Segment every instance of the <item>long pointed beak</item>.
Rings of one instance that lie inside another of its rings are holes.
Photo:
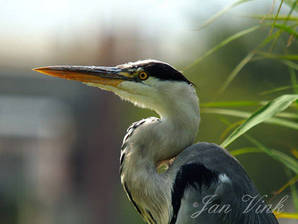
[[[133,76],[128,72],[121,69],[117,67],[91,66],[71,66],[65,65],[63,66],[51,66],[34,68],[33,70],[39,72],[43,74],[61,78],[72,80],[80,81],[86,83],[96,83],[106,85],[117,86],[124,80],[132,80]]]

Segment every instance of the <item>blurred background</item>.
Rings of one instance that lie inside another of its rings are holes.
[[[269,14],[277,9],[280,1],[260,0],[248,2],[232,9],[218,20],[203,29],[198,28],[216,12],[236,1],[232,0],[187,1],[171,0],[132,0],[128,1],[114,0],[105,1],[101,0],[49,0],[3,0],[0,9],[0,224],[48,224],[143,223],[128,201],[122,189],[118,170],[119,163],[120,147],[127,128],[131,123],[147,116],[156,116],[153,112],[139,109],[122,101],[112,94],[74,82],[44,76],[30,70],[34,67],[61,64],[94,65],[113,65],[142,59],[153,58],[168,62],[183,71],[187,77],[197,85],[198,93],[202,104],[212,101],[254,101],[271,100],[281,93],[259,94],[276,87],[290,85],[289,71],[287,67],[271,60],[256,60],[247,65],[223,93],[216,94],[229,74],[248,52],[268,34],[269,30],[253,33],[236,40],[194,66],[187,67],[206,51],[234,33],[260,22],[247,16]],[[262,194],[268,194],[269,198],[292,177],[282,164],[264,154],[257,153],[238,156],[238,158],[256,184]],[[298,148],[297,131],[290,128],[262,124],[248,132],[269,147],[273,147],[289,155]],[[202,121],[197,140],[221,143],[221,136],[227,126],[227,122],[236,122],[239,118],[202,112]],[[287,188],[284,192],[271,200],[276,201],[285,194],[290,196],[285,205],[286,212],[294,212],[294,199]],[[251,144],[245,138],[241,138],[231,145],[229,149],[247,148]],[[287,37],[282,37],[276,48],[285,49],[288,42]],[[293,42],[290,50],[298,52],[297,43]],[[288,5],[283,5],[281,12],[289,12]],[[296,222],[281,218],[281,223],[294,223]],[[256,108],[247,106],[245,110],[252,111]],[[293,91],[286,89],[283,93]]]

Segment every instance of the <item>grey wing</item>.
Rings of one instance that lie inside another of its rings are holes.
[[[173,165],[172,171],[176,170],[175,181],[173,185],[172,196],[173,215],[170,224],[198,224],[202,223],[213,224],[231,224],[235,223],[252,224],[274,224],[278,223],[276,219],[259,194],[244,170],[236,159],[235,159],[223,149],[214,144],[206,143],[199,143],[188,148],[178,156]],[[257,208],[263,208],[259,211]]]
[[[174,224],[193,224],[206,223],[210,224],[229,223],[224,221],[224,216],[229,214],[231,207],[228,203],[225,204],[221,203],[221,196],[223,192],[216,192],[219,191],[223,191],[219,188],[227,188],[225,190],[229,191],[229,187],[224,183],[220,183],[216,182],[218,183],[212,185],[208,187],[204,185],[202,186],[189,186],[186,190],[185,188],[184,194],[181,200],[181,205],[177,216],[177,220]],[[218,184],[218,189],[215,188],[217,184]]]

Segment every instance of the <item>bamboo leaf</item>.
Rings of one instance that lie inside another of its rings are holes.
[[[295,63],[291,61],[285,60],[282,61],[282,62],[289,67],[294,68],[292,69],[298,70],[298,64]]]
[[[289,71],[292,85],[293,91],[295,94],[298,94],[298,85],[296,83],[296,77],[295,70],[291,67],[289,67]]]
[[[298,200],[297,193],[296,189],[295,184],[298,180],[298,175],[297,175],[293,177],[291,170],[285,169],[285,172],[288,178],[290,178],[290,179],[279,191],[274,193],[274,196],[278,195],[279,193],[283,191],[289,186],[290,186],[290,188],[293,200],[293,203],[297,213],[298,211]]]
[[[280,32],[276,32],[272,34],[267,36],[258,46],[256,49],[256,50],[259,49],[263,48],[272,41],[280,36],[281,32],[279,31]]]
[[[290,27],[282,24],[274,24],[273,27],[274,27],[287,32],[295,37],[298,37],[298,33]]]
[[[255,54],[254,52],[250,52],[246,57],[241,60],[241,61],[233,70],[228,76],[228,77],[219,90],[218,93],[219,94],[223,93],[225,90],[229,85],[242,69],[253,57]]]
[[[229,123],[226,129],[224,130],[220,136],[220,141],[223,141],[228,135],[231,131],[232,130],[237,127],[241,125],[245,120],[241,120],[234,123],[230,124]]]
[[[227,6],[218,12],[199,27],[199,30],[203,28],[204,28],[212,23],[221,16],[226,13],[231,9],[243,3],[245,3],[253,0],[239,0],[235,2],[230,5]]]
[[[277,116],[283,118],[294,119],[298,119],[298,113],[293,113],[283,112],[276,115]]]
[[[297,212],[298,212],[298,201],[297,192],[295,184],[290,184],[290,189],[292,194],[293,200],[294,205]]]
[[[274,20],[272,24],[272,28],[271,29],[270,34],[272,34],[273,30],[276,25],[277,19],[279,15],[281,8],[284,2],[284,0],[281,0],[278,10],[278,11],[275,16]],[[276,45],[277,43],[277,41],[282,33],[284,31],[281,29],[277,32],[277,35],[273,42],[271,48],[271,52]],[[296,2],[293,2],[291,9],[288,14],[287,17],[289,18],[293,12],[294,8],[295,9],[297,2],[296,0],[294,1]],[[293,39],[293,34],[292,34],[289,39],[287,45],[290,46],[291,42],[292,37]],[[288,21],[289,20],[284,20],[284,21],[283,25],[286,26],[286,25]]]
[[[212,48],[206,52],[201,56],[198,58],[191,64],[184,69],[186,70],[196,65],[202,61],[205,58],[212,54],[216,51],[228,44],[234,40],[235,40],[256,30],[260,28],[259,24],[258,26],[254,26],[250,28],[243,30],[227,38]]]
[[[292,219],[298,220],[298,213],[291,213],[277,212],[275,211],[273,212],[276,217],[276,218],[281,219],[279,218]]]
[[[257,106],[263,106],[267,104],[269,102],[267,101],[214,101],[210,102],[202,103],[200,105],[202,109],[209,108],[226,107],[240,107]],[[282,113],[280,113],[276,116],[278,116]],[[282,117],[284,117],[283,115]]]
[[[201,107],[209,107],[207,108],[214,107],[234,107],[251,106],[257,106],[266,104],[266,102],[252,101],[220,101],[216,102],[200,103]]]
[[[234,150],[229,151],[231,155],[235,156],[235,157],[240,155],[254,153],[263,153],[260,149],[253,147],[244,147],[246,148],[242,148]]]
[[[270,149],[270,153],[269,152],[266,154],[269,154],[271,153],[272,158],[276,158],[275,159],[280,161],[281,162],[287,167],[293,171],[297,174],[298,174],[298,164],[296,160],[281,152],[276,150]]]
[[[265,52],[262,52],[258,51],[260,52],[256,52],[260,55],[266,58],[279,59],[294,60],[298,60],[298,55],[296,54],[291,54],[283,55],[277,54],[273,54]]]
[[[269,20],[286,21],[298,21],[298,17],[294,16],[280,15],[277,17],[270,15],[253,15],[251,16],[246,16],[249,18],[256,19],[265,20]]]
[[[237,117],[244,118],[249,118],[251,115],[251,113],[242,111],[225,109],[219,108],[202,108],[201,111],[202,113],[215,114],[219,114]],[[275,118],[270,118],[262,122],[272,124],[285,127],[295,129],[293,130],[298,130],[298,126],[297,122],[293,122],[291,121],[278,118],[273,117]]]
[[[273,100],[266,105],[262,107],[254,113],[241,125],[232,132],[225,140],[221,145],[221,146],[225,147],[232,143],[233,141],[242,135],[250,129],[255,126],[262,122],[267,121],[271,118],[278,113],[279,113],[289,107],[292,102],[298,99],[298,95],[294,94],[290,95],[283,95]]]
[[[291,193],[292,193],[293,201],[296,211],[298,211],[298,197],[296,188],[294,184],[292,185],[290,185]],[[298,215],[297,213],[296,219],[298,219]]]
[[[272,194],[274,195],[278,195],[284,191],[284,190],[298,181],[298,175],[297,175],[292,178],[278,190],[277,191]]]
[[[278,10],[275,16],[274,17],[273,24],[272,22],[272,27],[269,34],[270,36],[272,33],[274,28],[274,24],[275,25],[280,12],[282,5],[284,2],[284,0],[281,0],[280,4],[278,8]],[[277,40],[276,38],[275,40]]]
[[[298,88],[298,85],[296,84],[295,84],[291,86],[280,86],[280,87],[269,90],[264,91],[259,94],[261,95],[265,95],[278,92],[291,89],[296,90],[294,89]]]
[[[298,174],[298,164],[296,160],[285,154],[279,151],[272,149],[270,149],[265,146],[255,139],[246,135],[246,138],[251,142],[257,147],[265,153],[272,157],[273,159],[277,160],[282,163],[291,170],[295,172],[295,174]]]
[[[297,3],[297,0],[285,0],[285,2],[290,8],[291,6],[291,11],[295,10],[296,11],[298,12],[298,8],[296,7]]]

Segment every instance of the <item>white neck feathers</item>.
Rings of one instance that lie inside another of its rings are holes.
[[[135,129],[131,135],[126,140],[124,149],[122,153],[126,155],[122,167],[121,180],[130,190],[135,203],[139,205],[139,209],[145,213],[147,208],[157,218],[158,223],[166,223],[170,216],[170,201],[171,195],[166,195],[171,193],[171,189],[165,190],[172,185],[166,177],[166,175],[161,175],[157,173],[156,166],[159,161],[170,159],[177,155],[194,142],[198,128],[200,119],[198,101],[194,88],[190,85],[178,82],[171,85],[165,84],[167,91],[163,90],[163,94],[157,99],[149,102],[143,101],[143,106],[148,107],[154,110],[160,115],[160,119],[148,119]],[[139,104],[138,99],[133,102]],[[158,102],[158,104],[153,104],[153,102]]]

